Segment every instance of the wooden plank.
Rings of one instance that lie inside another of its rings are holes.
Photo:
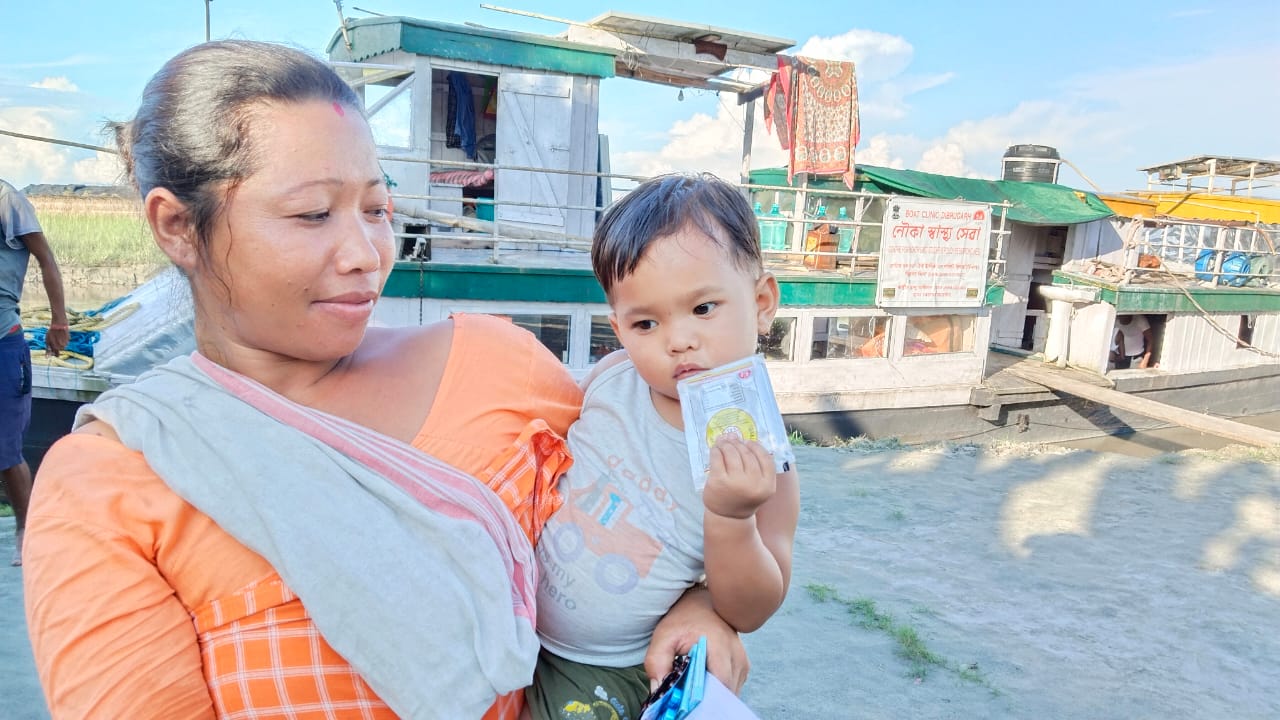
[[[1009,372],[1059,391],[1116,408],[1125,410],[1238,442],[1264,447],[1280,445],[1280,433],[1217,417],[1184,409],[1090,384],[1038,366],[1022,365],[1009,368]]]

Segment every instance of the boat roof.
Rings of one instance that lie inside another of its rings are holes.
[[[1160,181],[1180,180],[1189,177],[1197,177],[1211,174],[1224,177],[1240,179],[1259,178],[1280,175],[1280,161],[1212,155],[1201,155],[1182,160],[1141,168],[1140,171],[1157,175]]]
[[[618,33],[684,42],[700,40],[722,44],[731,49],[760,54],[775,54],[796,45],[794,40],[701,24],[683,22],[610,10],[588,21],[586,25]]]
[[[1163,216],[1187,220],[1199,220],[1217,222],[1231,222],[1262,223],[1272,225],[1280,224],[1280,200],[1275,199],[1202,192],[1134,191],[1129,194],[1130,201],[1140,201],[1154,207],[1154,212],[1145,213],[1146,217]],[[1134,215],[1124,213],[1117,209],[1117,214],[1129,217]],[[1116,209],[1109,199],[1105,199],[1107,203]]]
[[[615,11],[608,11],[584,23],[568,22],[567,39],[611,48],[616,52],[615,75],[676,87],[698,88],[741,93],[752,90],[757,85],[736,72],[744,69],[771,72],[777,69],[777,53],[794,46],[794,40],[703,24],[684,22]]]
[[[614,76],[615,51],[602,47],[544,35],[449,23],[399,16],[379,16],[345,21],[345,29],[339,28],[328,43],[327,52],[332,60],[362,61],[398,50],[422,56],[605,78]]]
[[[1094,194],[1058,184],[956,177],[919,171],[887,168],[858,164],[855,189],[873,192],[941,199],[953,199],[992,204],[992,213],[1005,216],[1009,220],[1031,225],[1069,225],[1093,221],[1114,215],[1112,209]],[[785,167],[751,170],[753,184],[788,186]],[[818,178],[807,182],[808,191],[820,193],[824,190],[846,191],[843,182],[837,179]]]

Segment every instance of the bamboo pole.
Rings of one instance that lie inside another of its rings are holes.
[[[1139,397],[1064,376],[1044,368],[1023,365],[1008,368],[1009,372],[1026,380],[1078,397],[1221,437],[1240,443],[1245,443],[1261,447],[1280,446],[1280,432],[1273,431],[1218,417],[1188,410],[1145,398]]]

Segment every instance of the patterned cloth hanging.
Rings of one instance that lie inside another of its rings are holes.
[[[860,136],[857,86],[854,63],[850,62],[807,58],[798,56],[777,55],[779,70],[772,77],[765,99],[766,128],[775,129],[783,149],[789,151],[788,182],[798,173],[821,175],[840,175],[848,188],[852,189],[855,175],[854,150]]]

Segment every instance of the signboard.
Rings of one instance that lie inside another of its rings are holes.
[[[991,220],[990,206],[969,203],[929,201],[894,197],[888,201],[882,226],[881,246],[878,270],[877,305],[884,307],[973,307],[982,305],[986,279]]]

